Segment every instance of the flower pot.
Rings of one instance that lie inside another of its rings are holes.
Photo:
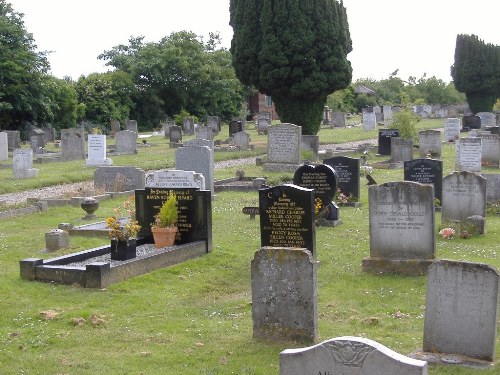
[[[132,259],[136,257],[136,239],[122,240],[111,239],[111,260],[125,260]]]
[[[174,246],[175,239],[178,229],[177,227],[161,227],[151,226],[151,230],[153,234],[156,249],[157,248],[161,248],[170,246]]]

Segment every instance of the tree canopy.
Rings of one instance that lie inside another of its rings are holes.
[[[282,121],[301,125],[303,134],[316,134],[320,127],[323,108],[328,94],[347,87],[352,79],[352,68],[346,57],[352,48],[346,13],[343,3],[331,0],[301,1],[297,0],[230,0],[230,23],[234,32],[231,47],[232,61],[237,76],[243,84],[253,86],[261,92],[272,96],[277,111]]]
[[[454,63],[451,67],[451,74],[457,90],[466,94],[467,99],[469,106],[474,113],[491,111],[496,101],[500,96],[500,46],[496,46],[492,44],[487,44],[474,35],[469,35],[459,34],[456,39],[456,43]]]

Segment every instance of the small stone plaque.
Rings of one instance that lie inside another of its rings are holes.
[[[205,191],[205,178],[201,173],[197,173],[193,171],[175,170],[159,170],[148,173],[146,177],[145,187],[155,188],[197,188]]]
[[[334,169],[331,166],[323,164],[324,165],[303,165],[297,169],[293,177],[293,182],[295,185],[314,190],[314,195],[315,213],[318,214],[328,206],[334,197],[336,190],[336,178]]]

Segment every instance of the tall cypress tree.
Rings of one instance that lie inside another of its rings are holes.
[[[469,35],[459,34],[456,39],[455,58],[454,64],[451,68],[451,73],[456,89],[461,92],[465,93],[469,106],[474,113],[491,111],[498,97],[500,97],[500,47],[492,44],[486,44],[475,35]]]
[[[321,123],[323,108],[328,94],[346,87],[350,84],[352,76],[351,64],[346,57],[352,49],[346,11],[342,3],[335,0],[230,0],[230,24],[233,28],[234,34],[231,46],[231,51],[236,74],[243,84],[253,86],[261,92],[272,96],[277,111],[282,121],[301,125],[303,134],[317,134]]]

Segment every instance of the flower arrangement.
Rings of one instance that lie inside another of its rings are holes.
[[[443,228],[438,234],[442,236],[442,238],[446,239],[451,240],[455,234],[455,230],[451,228]]]
[[[123,203],[123,208],[114,208],[115,215],[110,217],[106,218],[106,228],[110,229],[108,235],[111,239],[115,239],[119,241],[127,241],[132,238],[136,238],[137,235],[141,228],[137,221],[132,218],[134,218],[135,210],[133,206],[134,197],[132,196]],[[127,222],[122,226],[121,218],[128,218]]]

